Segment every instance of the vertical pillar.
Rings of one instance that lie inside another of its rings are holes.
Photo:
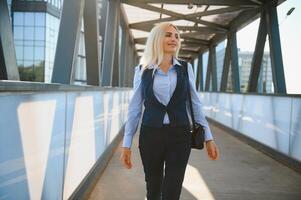
[[[6,0],[1,0],[0,3],[0,80],[20,80],[19,74],[17,66],[15,48],[12,33],[12,27],[9,15],[8,7],[7,2]]]
[[[73,67],[76,58],[78,53],[78,43],[80,30],[81,20],[83,15],[84,1],[78,0],[64,0],[63,10],[62,10],[60,26],[59,30],[58,39],[55,57],[52,78],[52,83],[70,84]]]
[[[118,17],[120,10],[119,5],[120,7],[120,1],[118,0],[110,0],[109,2],[107,19],[105,37],[104,42],[104,47],[102,67],[102,86],[112,86],[112,82],[114,67],[114,61],[116,45],[116,38],[118,38]]]
[[[126,71],[125,59],[126,57],[125,52],[126,54],[126,46],[128,45],[126,41],[126,34],[125,29],[123,25],[123,23],[121,27],[122,29],[121,46],[120,54],[119,71],[119,86],[124,87],[124,78]]]
[[[202,91],[203,91],[203,54],[199,54],[198,58],[198,62],[196,81],[196,88],[199,92],[199,90]]]
[[[211,67],[212,67],[211,64],[211,59],[210,50],[209,52],[208,58],[207,69],[206,75],[205,86],[205,91],[209,91],[210,86],[210,82],[211,70],[212,72]]]
[[[216,62],[216,46],[211,45],[209,50],[209,54],[211,58],[210,61],[211,67],[212,83],[212,91],[217,91],[217,79]]]
[[[96,0],[91,0],[89,1],[85,1],[84,12],[84,26],[85,34],[84,32],[85,40],[86,62],[87,80],[87,84],[90,85],[100,86],[99,71],[99,51],[98,46],[99,42],[98,40],[99,36],[98,17],[98,5]]]
[[[273,4],[273,5],[266,7],[267,33],[268,31],[270,50],[271,64],[273,77],[274,89],[275,93],[287,94],[286,93],[286,86],[284,72],[283,64],[281,47],[279,30],[277,14],[277,10],[276,8],[277,4]]]
[[[119,26],[120,20],[120,9],[118,9],[117,14],[116,32],[115,45],[113,65],[112,86],[116,86],[114,87],[120,86],[119,83],[119,77],[120,65],[119,61],[120,57],[119,50],[120,46],[119,45],[120,39],[121,41],[120,34]]]

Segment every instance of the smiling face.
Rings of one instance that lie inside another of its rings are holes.
[[[176,29],[172,26],[171,25],[166,27],[164,38],[163,41],[163,50],[165,54],[170,54],[174,55],[176,52],[178,48],[179,44],[179,34]]]

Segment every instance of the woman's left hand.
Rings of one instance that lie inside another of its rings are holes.
[[[206,143],[206,147],[208,155],[211,160],[217,160],[219,156],[218,148],[217,147],[214,141],[213,140],[210,140],[205,142]]]

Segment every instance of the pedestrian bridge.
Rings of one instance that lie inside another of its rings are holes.
[[[140,0],[96,1],[65,0],[60,14],[61,18],[51,77],[47,83],[46,72],[43,83],[25,79],[18,63],[8,6],[5,0],[0,2],[0,175],[0,199],[73,199],[138,200],[145,199],[146,192],[142,165],[138,149],[139,127],[135,136],[132,148],[133,166],[131,170],[124,169],[119,159],[124,127],[127,117],[127,109],[133,92],[132,87],[134,69],[141,54],[146,38],[140,36],[146,33],[157,23],[163,21],[172,21],[179,26],[183,40],[179,57],[193,64],[196,77],[196,86],[203,105],[203,111],[208,120],[220,153],[220,160],[212,161],[207,157],[205,149],[201,151],[192,150],[183,185],[181,200],[224,199],[301,200],[301,94],[288,94],[285,79],[277,15],[277,7],[287,1],[263,1],[259,0],[231,1],[218,0],[208,1],[199,0],[173,1]],[[242,72],[243,64],[237,46],[236,32],[256,20],[260,20],[253,53],[249,65],[248,78],[244,86]],[[265,42],[268,35],[269,43],[270,88],[267,78],[264,84],[262,75]],[[84,40],[85,53],[83,66],[77,63],[77,51],[82,43],[80,40]],[[10,13],[27,5],[25,1],[14,1]],[[216,48],[223,40],[228,40],[221,59]],[[52,9],[49,1],[42,1],[38,4],[43,8]],[[179,23],[180,19],[193,23],[184,26]],[[195,12],[186,13],[185,9],[195,8]],[[85,80],[79,80],[83,73]],[[80,39],[80,32],[85,37]],[[141,16],[144,20],[134,18]]]

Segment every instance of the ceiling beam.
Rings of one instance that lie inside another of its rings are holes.
[[[192,26],[177,26],[178,29],[184,31],[197,31],[199,32],[208,34],[213,33],[226,33],[227,31],[222,30],[209,27]],[[148,24],[148,25],[136,27],[133,28],[131,25],[129,26],[131,29],[142,30],[140,31],[150,32],[154,25],[152,24]]]
[[[192,3],[196,5],[203,5],[230,6],[238,6],[251,5],[249,6],[256,5],[260,5],[258,1],[252,0],[121,0],[122,3],[157,3],[176,4],[185,4]]]
[[[134,3],[132,4],[128,3],[131,5],[141,8],[156,12],[161,13],[168,15],[177,19],[182,19],[205,25],[209,27],[215,28],[221,30],[227,30],[225,26],[217,24],[203,20],[194,18],[188,17],[185,15],[181,14],[171,11],[161,8],[143,3]],[[146,22],[147,23],[146,21],[144,24],[144,26]]]

